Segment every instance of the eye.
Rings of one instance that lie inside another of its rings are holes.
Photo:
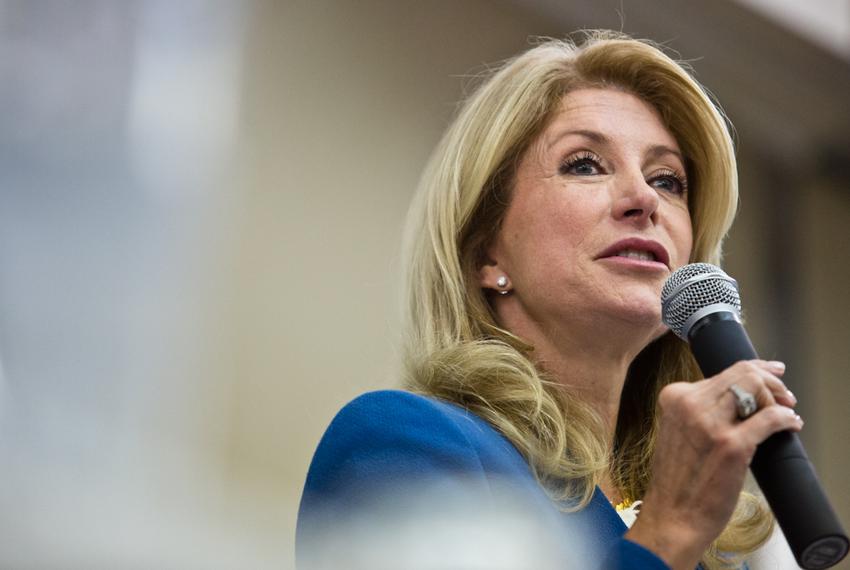
[[[684,195],[687,191],[687,182],[684,176],[679,173],[672,170],[664,170],[653,175],[647,182],[653,187],[666,192],[678,195]]]
[[[571,174],[581,176],[590,176],[605,173],[600,163],[601,159],[593,153],[587,152],[582,153],[568,157],[564,161],[559,168],[559,172],[563,175]]]

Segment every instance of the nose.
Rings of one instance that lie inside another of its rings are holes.
[[[638,172],[621,178],[615,186],[615,196],[613,202],[613,216],[619,220],[630,221],[639,225],[654,224],[657,220],[657,213],[660,201],[657,190],[646,181],[642,173]]]

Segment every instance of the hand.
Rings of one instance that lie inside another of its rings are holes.
[[[734,511],[748,467],[758,445],[774,433],[786,430],[799,431],[804,423],[793,410],[796,400],[779,378],[785,372],[782,363],[754,360],[739,362],[715,377],[692,383],[678,382],[666,386],[659,395],[660,421],[653,462],[652,479],[636,523],[625,537],[652,550],[673,568],[694,568],[705,549],[720,534]],[[733,384],[753,394],[758,404],[758,411],[745,420],[738,420],[734,394],[728,388]]]

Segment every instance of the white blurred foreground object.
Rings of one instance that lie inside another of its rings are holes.
[[[398,502],[392,495],[372,502],[369,507],[344,520],[333,510],[318,518],[326,521],[323,531],[312,538],[298,556],[299,569],[328,570],[342,568],[357,570],[388,568],[403,570],[421,570],[443,568],[471,570],[499,569],[512,570],[577,570],[592,567],[577,532],[573,541],[565,540],[563,529],[544,522],[535,511],[503,486],[497,496],[482,494],[480,484],[455,480],[450,484],[424,485],[400,499],[410,508],[397,509]],[[570,564],[565,568],[564,551],[570,552]]]
[[[799,570],[800,568],[797,564],[786,540],[779,526],[775,525],[773,533],[767,543],[759,549],[747,560],[750,570]]]

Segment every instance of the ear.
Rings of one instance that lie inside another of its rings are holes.
[[[487,263],[479,269],[479,281],[482,288],[497,290],[504,290],[506,287],[498,285],[503,282],[506,277],[505,272],[495,263]],[[498,280],[503,279],[502,282]]]
[[[498,261],[494,260],[492,254],[492,249],[488,254],[484,263],[479,269],[479,283],[482,288],[492,290],[502,294],[506,294],[513,288],[509,277],[506,271],[501,266]]]

